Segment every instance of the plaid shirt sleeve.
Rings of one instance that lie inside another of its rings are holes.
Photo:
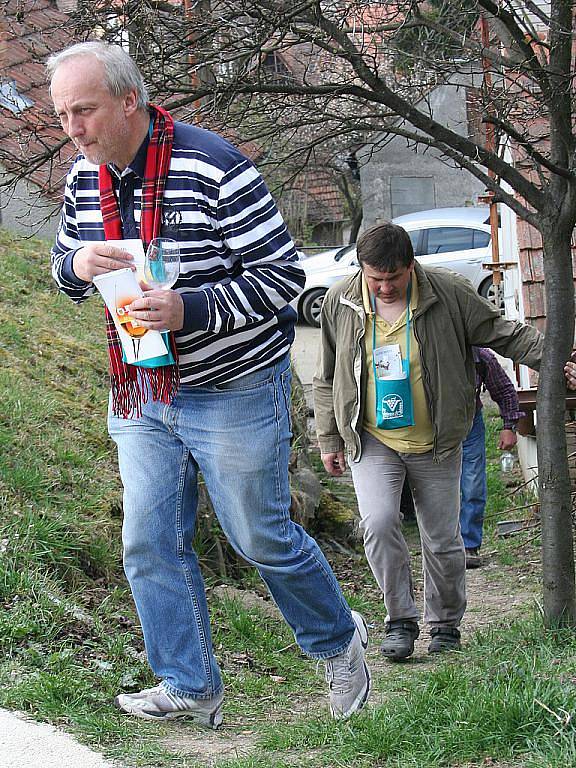
[[[478,348],[479,360],[484,364],[477,367],[480,384],[485,386],[494,402],[498,405],[503,422],[503,429],[509,429],[515,427],[518,421],[524,414],[519,408],[519,402],[516,388],[499,363],[494,353],[485,348]]]

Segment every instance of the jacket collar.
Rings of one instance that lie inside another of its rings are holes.
[[[416,261],[415,264],[415,273],[418,284],[419,296],[418,305],[414,313],[414,318],[416,318],[426,311],[430,306],[438,301],[438,297],[434,290],[433,286],[429,279],[427,270]]]
[[[347,278],[344,285],[339,298],[340,303],[349,306],[362,316],[365,314],[364,310],[362,294],[362,274],[360,268],[357,272]]]

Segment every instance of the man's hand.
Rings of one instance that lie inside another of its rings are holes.
[[[346,471],[346,461],[343,451],[332,453],[321,453],[321,459],[326,471],[331,475],[336,476],[340,476]]]
[[[108,245],[104,242],[93,242],[81,248],[74,254],[72,266],[75,275],[86,282],[92,282],[93,277],[110,271],[126,268],[130,268],[135,271],[132,255],[115,246]]]
[[[165,331],[165,330],[176,331],[182,329],[184,322],[184,303],[179,293],[172,290],[161,290],[155,289],[146,291],[143,297],[135,299],[127,308],[129,315],[135,320],[139,326],[152,330]]]
[[[576,389],[576,362],[569,360],[565,365],[564,369],[567,385],[568,388],[573,390]]]
[[[499,449],[504,451],[509,450],[514,447],[517,443],[517,435],[513,430],[509,429],[503,429],[500,433],[498,447]]]

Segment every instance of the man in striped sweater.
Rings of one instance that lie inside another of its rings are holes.
[[[239,151],[211,131],[173,121],[167,112],[150,104],[140,71],[124,49],[97,41],[72,46],[48,60],[52,99],[63,128],[80,152],[68,174],[61,220],[52,254],[53,273],[59,288],[77,303],[94,294],[94,276],[135,265],[127,252],[106,242],[111,239],[169,237],[180,242],[181,273],[172,290],[147,290],[127,308],[134,321],[148,330],[168,330],[173,354],[154,370],[127,365],[118,354],[113,323],[107,323],[113,384],[108,427],[117,446],[124,491],[124,565],[143,628],[149,662],[161,684],[135,694],[120,694],[115,701],[121,710],[150,720],[187,716],[214,728],[222,722],[223,685],[212,647],[204,586],[192,544],[196,517],[198,475],[201,471],[222,528],[234,548],[258,569],[302,649],[309,657],[325,660],[332,715],[343,719],[362,707],[369,695],[370,677],[363,655],[368,639],[362,616],[350,611],[331,569],[314,540],[290,520],[288,469],[290,430],[290,351],[296,317],[289,303],[303,288],[304,276],[287,229],[258,171]]]

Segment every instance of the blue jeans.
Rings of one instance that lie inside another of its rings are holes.
[[[332,571],[315,541],[289,518],[290,498],[288,463],[290,447],[290,365],[288,355],[274,365],[223,385],[199,387],[182,386],[171,405],[148,401],[140,418],[125,420],[109,415],[109,432],[118,447],[120,471],[124,488],[124,566],[141,622],[151,670],[175,693],[198,699],[212,698],[223,690],[220,672],[213,654],[204,584],[192,544],[198,501],[197,481],[201,472],[222,529],[235,550],[258,569],[302,650],[311,657],[321,659],[340,654],[349,644],[355,630],[350,611]]]
[[[485,436],[485,426],[481,409],[476,413],[471,430],[463,443],[461,483],[461,499],[460,520],[462,537],[466,548],[479,548],[482,544],[484,516],[487,496]]]

